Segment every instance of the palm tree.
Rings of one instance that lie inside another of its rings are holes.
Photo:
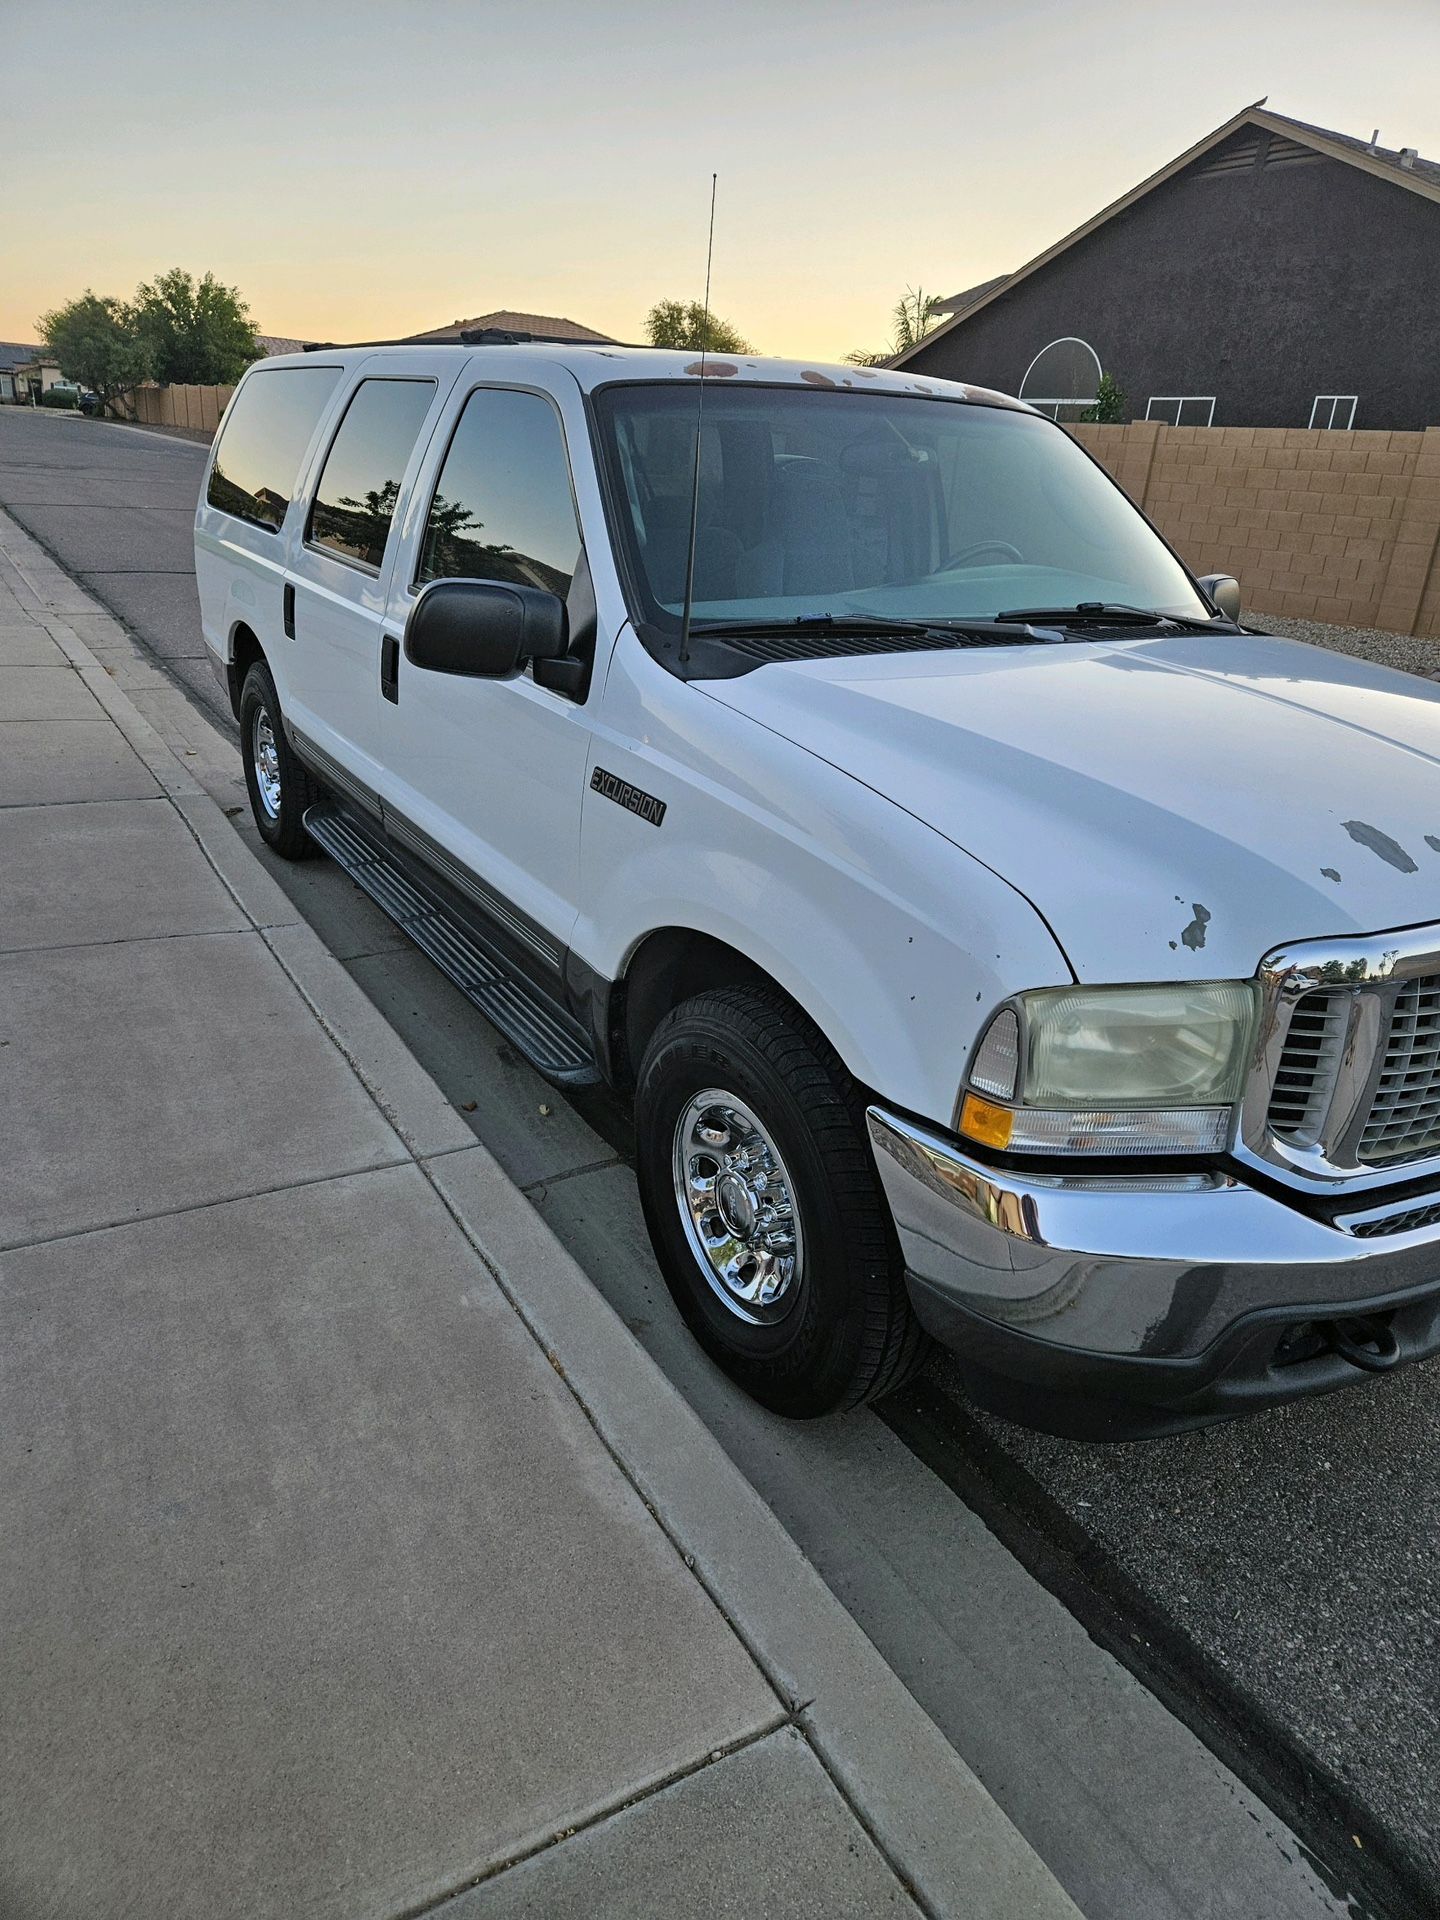
[[[865,366],[882,365],[916,345],[939,323],[941,297],[928,295],[921,288],[907,288],[892,312],[892,345],[880,352],[854,351],[846,356],[848,363]]]

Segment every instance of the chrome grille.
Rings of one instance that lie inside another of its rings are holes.
[[[1440,975],[1404,981],[1395,996],[1379,1079],[1357,1149],[1357,1158],[1365,1165],[1383,1165],[1440,1152]]]
[[[1354,1237],[1373,1238],[1405,1233],[1435,1224],[1440,1218],[1440,1205],[1432,1203],[1384,1216],[1362,1219],[1350,1224],[1342,1218],[1339,1224],[1348,1226],[1349,1231]]]
[[[1317,1138],[1329,1110],[1348,1025],[1350,995],[1342,991],[1316,991],[1303,995],[1294,1008],[1270,1099],[1267,1122],[1272,1132],[1288,1140],[1307,1141]]]

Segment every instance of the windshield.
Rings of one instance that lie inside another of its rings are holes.
[[[1044,418],[1005,408],[884,393],[706,385],[704,399],[693,615],[696,632],[711,622],[783,621],[821,614],[919,621],[989,619],[1009,609],[1115,601],[1189,618],[1209,617],[1183,569],[1127,499],[1063,431]],[[641,617],[664,630],[678,628],[683,603],[695,458],[697,386],[669,384],[611,386],[596,396],[605,448],[614,475]]]

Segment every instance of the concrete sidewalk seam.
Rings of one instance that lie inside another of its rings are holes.
[[[795,1712],[782,1712],[775,1720],[713,1750],[701,1758],[649,1784],[643,1791],[621,1798],[581,1818],[569,1826],[470,1877],[430,1899],[388,1915],[385,1920],[425,1920],[425,1916],[438,1915],[451,1902],[585,1833],[591,1832],[649,1800],[797,1724]]]
[[[407,1151],[394,1158],[316,1175],[299,1176],[274,1184],[250,1188],[204,1200],[182,1202],[174,1206],[125,1216],[45,1234],[37,1238],[14,1241],[0,1241],[0,1254],[19,1253],[53,1245],[59,1245],[131,1227],[189,1215],[198,1215],[217,1208],[357,1178],[417,1164]],[[24,949],[16,951],[23,955],[44,950]]]

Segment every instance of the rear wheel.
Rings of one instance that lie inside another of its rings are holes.
[[[668,1287],[699,1344],[748,1392],[775,1411],[795,1417],[815,1416],[879,1397],[907,1378],[924,1351],[924,1337],[909,1305],[900,1252],[865,1132],[863,1096],[821,1034],[778,993],[738,987],[701,994],[675,1010],[657,1028],[642,1063],[636,1097],[638,1172],[647,1222]]]
[[[278,697],[271,674],[263,662],[258,661],[248,670],[241,693],[240,722],[243,767],[254,820],[261,837],[280,856],[293,861],[313,856],[318,850],[303,827],[303,814],[319,797],[318,788],[292,753],[283,728]]]

